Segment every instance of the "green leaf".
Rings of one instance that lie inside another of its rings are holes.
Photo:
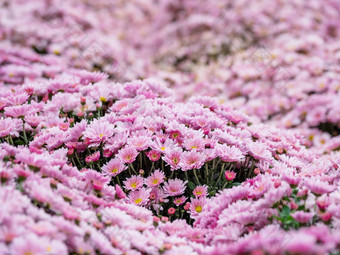
[[[234,182],[230,185],[233,186],[238,186],[242,184],[238,182]]]
[[[284,205],[280,214],[281,217],[285,217],[289,216],[290,212],[290,208],[286,205]]]
[[[15,143],[17,145],[25,145],[25,142],[24,142],[20,140],[16,140]]]
[[[194,183],[190,181],[189,183],[188,181],[188,185],[191,190],[192,190],[196,187]]]

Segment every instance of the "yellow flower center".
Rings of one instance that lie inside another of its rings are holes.
[[[195,208],[196,212],[200,213],[202,211],[202,207],[200,206],[196,206]]]
[[[198,195],[199,195],[203,194],[199,191],[196,191],[197,196]]]
[[[142,202],[142,200],[143,199],[139,198],[134,201],[136,203],[134,204],[138,204]]]
[[[45,249],[49,252],[51,252],[52,248],[49,246]]]
[[[151,182],[154,184],[158,184],[159,181],[156,179],[155,179]]]
[[[115,168],[110,171],[113,173],[114,173],[118,172],[118,168]]]
[[[104,135],[105,134],[100,134],[99,136],[101,139]]]
[[[27,251],[23,254],[26,255],[32,255],[34,254],[30,251]]]
[[[100,101],[102,102],[106,102],[106,98],[104,97],[100,97]]]
[[[191,146],[191,149],[197,149],[197,146],[193,145],[195,146]]]
[[[161,150],[164,151],[165,149],[165,147],[161,147]]]
[[[136,183],[132,183],[131,186],[132,188],[136,188],[137,184]]]

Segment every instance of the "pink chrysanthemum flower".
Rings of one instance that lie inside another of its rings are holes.
[[[178,197],[174,199],[174,203],[176,206],[180,206],[181,205],[185,203],[183,202],[185,202],[187,198],[184,196],[180,196],[182,197]]]
[[[4,108],[5,115],[8,116],[16,118],[23,117],[27,115],[34,114],[41,110],[37,107],[36,109],[35,107],[36,103],[35,105],[29,104],[25,104],[23,105],[19,105],[7,107]]]
[[[206,198],[202,197],[198,198],[194,198],[196,199],[192,198],[191,200],[190,207],[191,214],[195,216],[196,215],[202,212],[203,208],[206,203]]]
[[[156,162],[154,161],[158,161],[161,155],[160,152],[159,152],[155,150],[152,150],[146,153],[147,156],[150,160]]]
[[[205,162],[205,155],[202,153],[198,152],[195,150],[191,151],[183,152],[183,153],[181,157],[181,167],[183,171],[189,170],[192,169],[199,169],[202,167]]]
[[[237,162],[241,161],[244,157],[244,156],[241,150],[240,150],[234,146],[230,147],[226,145],[222,144],[224,145],[219,145],[217,148],[217,152],[222,161],[227,162]]]
[[[100,151],[98,151],[86,157],[85,160],[87,163],[94,162],[98,161],[100,157]]]
[[[225,170],[225,179],[228,181],[234,180],[236,176],[236,173],[232,171],[227,170],[226,172]]]
[[[167,180],[169,181],[165,183],[163,188],[164,188],[165,193],[170,196],[177,196],[183,194],[186,188],[186,183],[187,185],[188,181],[184,181],[184,183],[182,180],[175,178],[177,179],[173,179]]]
[[[193,193],[196,198],[201,197],[206,197],[207,195],[207,186],[205,185],[199,185],[201,186],[197,186],[193,191]]]
[[[142,189],[138,189],[140,190],[130,192],[129,196],[128,197],[131,203],[141,206],[142,206],[146,205],[149,201],[149,197],[150,195],[151,189],[140,188]]]
[[[314,213],[301,211],[297,211],[291,214],[291,215],[294,219],[300,223],[305,223],[309,222],[314,215]]]
[[[122,183],[124,183],[124,187],[128,190],[136,190],[140,189],[143,185],[144,183],[144,179],[143,177],[134,175],[127,179]]]
[[[156,140],[152,145],[151,147],[155,150],[162,153],[168,151],[166,150],[170,150],[174,148],[175,144],[175,142],[173,140],[169,139],[165,140],[165,142],[162,142],[158,139],[156,139]]]
[[[164,182],[164,180],[165,176],[163,172],[159,170],[155,170],[146,180],[146,185],[149,187],[156,187],[162,183]]]
[[[135,147],[137,151],[142,151],[147,150],[151,142],[151,139],[149,137],[145,136],[134,136],[136,137],[132,137],[128,144],[133,146]]]
[[[18,130],[19,132],[22,124],[22,121],[17,119],[7,118],[1,118],[0,121],[0,137],[5,137],[9,135],[14,136],[19,136]]]
[[[113,135],[114,131],[114,126],[108,122],[97,121],[93,121],[86,129],[83,133],[84,138],[89,140],[89,147],[94,146],[99,146],[102,142],[104,143],[105,142]]]
[[[46,243],[48,240],[43,238],[39,238],[37,235],[30,233],[25,236],[20,236],[22,237],[15,238],[11,245],[11,254],[25,255],[42,254],[47,253],[47,247]]]
[[[181,156],[183,152],[181,148],[177,148],[166,152],[164,157],[163,155],[162,159],[169,165],[170,165],[171,169],[171,170],[175,170],[180,168],[179,162],[180,163]]]
[[[311,179],[307,181],[306,182],[305,184],[314,194],[319,195],[320,195],[331,192],[336,188],[335,186],[331,185],[327,182],[320,181],[319,179]]]
[[[117,176],[117,175],[125,170],[126,170],[127,166],[122,163],[118,158],[113,158],[115,159],[112,159],[102,167],[103,172],[111,176]]]
[[[250,152],[252,156],[256,159],[270,160],[272,159],[272,155],[270,151],[268,151],[265,144],[258,142],[254,142],[252,143],[248,143],[247,145]]]
[[[29,124],[32,128],[36,128],[40,123],[41,121],[41,117],[37,115],[28,115],[24,117],[25,122]]]
[[[138,154],[137,150],[134,147],[130,146],[125,146],[125,147],[121,149],[118,153],[118,156],[123,163],[127,163],[129,164],[135,161],[136,158]]]
[[[189,139],[185,140],[184,145],[184,147],[188,150],[195,150],[193,149],[199,150],[204,149],[205,145],[205,142],[203,138],[191,138],[193,139]]]

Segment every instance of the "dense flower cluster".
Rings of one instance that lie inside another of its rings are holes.
[[[337,254],[340,250],[340,177],[338,169],[340,164],[340,115],[339,68],[340,6],[337,0],[317,1],[209,1],[109,1],[16,0],[0,2],[0,203],[0,254],[250,254]]]

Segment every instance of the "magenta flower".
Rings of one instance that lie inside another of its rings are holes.
[[[150,150],[152,151],[146,152],[147,157],[152,161],[154,161],[154,162],[159,160],[161,155],[160,152],[159,152],[155,150]]]
[[[173,215],[176,211],[176,209],[172,207],[168,209],[168,213],[169,215]]]
[[[225,178],[227,181],[231,181],[235,179],[236,175],[236,173],[232,171],[227,170],[226,172],[225,170]]]
[[[98,161],[100,157],[100,151],[98,151],[86,157],[85,160],[87,163],[94,162]]]
[[[177,179],[171,179],[166,182],[163,187],[166,194],[170,196],[177,196],[183,194],[186,188],[186,183],[187,185],[188,181],[182,181],[182,180],[175,178]]]

